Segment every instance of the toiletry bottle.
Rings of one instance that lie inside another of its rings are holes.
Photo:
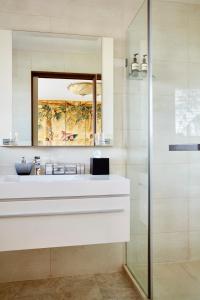
[[[19,137],[18,132],[15,132],[15,135],[14,140],[16,145],[17,145],[19,141]]]
[[[147,56],[146,53],[144,56],[143,54],[143,58],[141,66],[141,70],[144,74],[145,73],[148,71]]]
[[[131,73],[134,75],[138,74],[139,70],[139,66],[138,59],[137,60],[138,53],[135,53],[133,59],[133,61],[131,65]]]
[[[53,164],[49,162],[50,163],[46,163],[45,166],[45,175],[53,175]]]
[[[34,159],[35,175],[40,175],[41,173],[41,167],[40,160],[40,156],[35,156]]]

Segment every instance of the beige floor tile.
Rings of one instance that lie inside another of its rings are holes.
[[[123,272],[118,272],[120,273],[105,274],[95,275],[96,280],[99,286],[101,287],[108,288],[112,287],[116,287],[121,288],[119,287],[128,288],[132,287],[132,283],[128,280],[126,276]]]
[[[200,283],[200,261],[191,261],[193,262],[188,262],[181,264],[182,268],[195,280],[198,280]]]
[[[153,280],[154,290],[154,294],[155,300],[197,300],[199,299],[200,291],[200,281],[197,277],[198,267],[200,272],[199,264],[196,264],[189,262],[185,263],[178,263],[158,264],[154,265],[154,276]]]
[[[139,296],[137,295],[133,289],[129,288],[120,288],[122,289],[116,288],[110,288],[104,289],[106,288],[100,288],[101,293],[103,297],[103,299],[108,300],[114,299],[117,300],[126,300],[130,299],[134,300],[138,299]]]
[[[122,272],[121,273],[105,274],[101,275],[97,275],[95,276],[102,295],[104,300],[105,299],[114,299],[118,300],[123,299],[138,299],[136,298],[140,296],[139,295],[137,291],[133,286],[131,282],[127,279],[126,275]]]
[[[20,287],[15,285],[16,284],[10,283],[1,283],[0,286],[0,299],[3,300],[7,300],[14,299],[17,294],[19,293]]]
[[[0,300],[71,300],[141,300],[137,291],[124,272],[119,273],[92,275],[70,276],[65,277],[36,280],[7,283],[0,284]]]
[[[20,295],[20,297],[16,297],[15,300],[57,300],[56,297],[56,296],[49,294],[43,294],[45,295],[30,296],[21,297]]]

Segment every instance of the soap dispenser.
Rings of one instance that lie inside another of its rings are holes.
[[[133,61],[131,65],[131,74],[135,76],[137,76],[139,72],[139,67],[138,58],[137,60],[138,53],[135,53],[133,59]]]
[[[143,56],[141,67],[141,71],[144,73],[142,74],[147,73],[148,69],[147,56],[147,55],[146,54],[144,55]]]
[[[26,162],[26,161],[25,157],[22,157],[20,162],[16,163],[15,164],[16,173],[19,175],[30,175],[32,168],[32,163],[30,162]]]

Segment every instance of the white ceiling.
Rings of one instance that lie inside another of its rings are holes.
[[[44,78],[39,78],[38,81],[38,99],[43,100],[66,100],[83,101],[87,101],[92,100],[92,95],[82,96],[76,95],[68,90],[68,86],[73,83],[82,82],[87,82],[87,80],[81,80],[61,79],[56,79],[50,78],[52,79]]]
[[[0,12],[5,13],[9,13],[25,15],[49,17],[52,24],[62,22],[63,26],[67,26],[67,32],[78,32],[73,29],[77,24],[82,35],[83,28],[85,32],[90,32],[95,23],[95,32],[98,33],[105,29],[109,32],[116,34],[117,32],[125,30],[131,21],[138,9],[144,0],[73,0],[0,0]],[[66,28],[63,28],[64,32],[66,32]]]

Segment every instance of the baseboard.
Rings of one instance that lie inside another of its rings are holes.
[[[149,298],[147,298],[143,291],[137,282],[134,278],[133,276],[126,265],[123,266],[123,267],[126,273],[137,289],[141,296],[144,300],[149,300]]]

